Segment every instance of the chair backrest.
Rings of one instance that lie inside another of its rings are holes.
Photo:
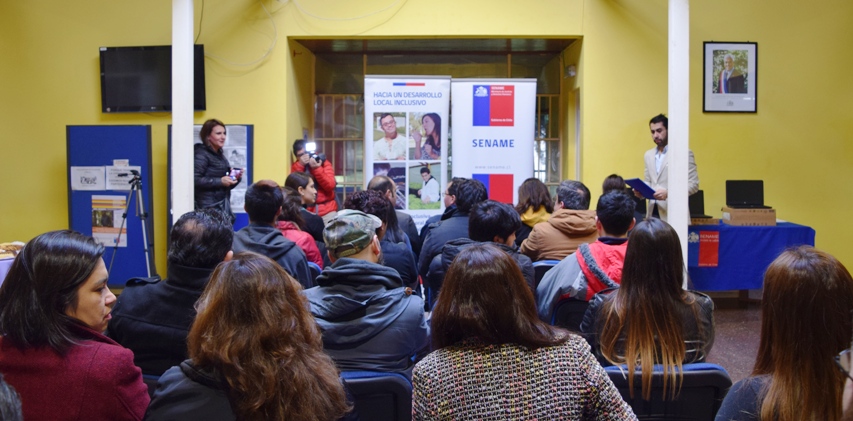
[[[309,269],[312,280],[313,281],[315,281],[322,271],[322,270],[319,265],[311,261],[307,261],[309,268]],[[316,286],[316,282],[314,282],[315,284]]]
[[[411,420],[412,406],[412,386],[410,381],[403,375],[396,373],[389,373],[365,371],[353,371],[349,372],[342,372],[341,376],[345,381],[355,400],[354,405],[361,421],[382,421]]]
[[[535,287],[537,287],[543,277],[544,277],[545,273],[560,262],[560,260],[542,260],[533,262]]]
[[[651,400],[647,401],[642,398],[640,372],[636,373],[634,380],[634,398],[630,397],[626,370],[625,366],[617,366],[605,367],[606,372],[617,388],[625,401],[630,405],[639,420],[698,421],[713,421],[728,390],[733,383],[726,370],[717,364],[705,363],[683,364],[683,380],[680,390],[675,399],[664,399],[662,393],[662,386],[663,376],[660,366],[655,366],[652,383]]]
[[[551,324],[568,329],[574,332],[580,332],[580,326],[586,311],[589,306],[589,302],[573,298],[568,298],[559,301],[556,305],[553,314]]]
[[[155,390],[156,390],[160,376],[148,374],[142,374],[143,380],[147,387],[148,387],[148,391],[149,397],[153,398]]]

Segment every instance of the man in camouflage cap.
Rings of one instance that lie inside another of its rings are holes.
[[[324,237],[332,265],[326,267],[316,281],[318,286],[304,290],[310,304],[310,310],[323,332],[324,348],[342,371],[355,371],[359,370],[395,372],[411,377],[412,357],[427,346],[430,330],[424,316],[422,299],[405,286],[396,270],[379,264],[381,257],[380,243],[375,230],[382,225],[378,217],[353,210],[339,211],[324,229]]]
[[[382,223],[378,217],[354,210],[341,210],[326,226],[323,233],[324,239],[331,261],[335,262],[339,258],[352,256],[360,253],[373,244],[374,240],[378,241],[375,230],[380,227]],[[368,261],[379,262],[380,253],[375,261],[370,258],[370,254],[366,255]]]

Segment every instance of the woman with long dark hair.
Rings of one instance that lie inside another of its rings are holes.
[[[734,384],[723,403],[716,420],[804,421],[839,420],[842,414],[842,393],[846,377],[833,360],[839,352],[850,347],[853,325],[850,314],[853,309],[853,279],[845,267],[831,255],[808,246],[801,246],[784,252],[769,266],[765,274],[762,302],[761,335],[756,362],[751,376]],[[849,358],[849,353],[844,353],[840,358]]]
[[[435,113],[426,113],[421,119],[422,134],[420,130],[414,130],[411,134],[415,142],[414,157],[416,159],[436,160],[441,159],[441,150],[442,146],[441,131],[441,117]]]
[[[547,186],[543,182],[536,178],[528,178],[518,187],[518,203],[515,207],[521,218],[522,224],[518,231],[517,229],[515,243],[520,246],[523,241],[528,237],[534,225],[541,222],[547,222],[554,210],[554,204]]]
[[[90,237],[71,231],[54,231],[37,236],[24,247],[14,261],[0,289],[0,371],[20,395],[25,420],[80,419],[140,420],[150,400],[140,370],[134,365],[132,352],[102,334],[106,330],[116,298],[107,286],[108,273],[102,257],[105,249]]]
[[[320,331],[310,313],[300,285],[275,262],[258,254],[246,252],[235,255],[233,259],[218,266],[196,305],[198,313],[188,336],[188,348],[190,359],[164,373],[146,416],[147,420],[186,419],[225,420],[335,420],[347,412],[346,394],[333,361],[323,351]]]
[[[199,133],[202,143],[194,145],[194,197],[196,209],[217,208],[229,217],[233,225],[235,219],[230,206],[230,191],[238,185],[242,177],[242,169],[233,172],[228,160],[222,151],[226,140],[226,131],[225,124],[218,120],[210,119],[203,124]]]
[[[492,245],[478,244],[462,250],[448,269],[432,318],[432,340],[434,351],[416,365],[413,374],[413,420],[460,419],[635,420],[632,410],[622,399],[605,372],[590,353],[588,344],[581,338],[566,331],[548,325],[538,319],[532,294],[514,260],[505,252]]]
[[[644,399],[650,399],[653,367],[656,363],[662,367],[664,393],[674,397],[679,388],[683,363],[703,362],[714,341],[713,301],[707,295],[682,289],[686,274],[678,235],[672,227],[659,219],[651,218],[636,225],[629,236],[620,287],[603,291],[595,295],[581,325],[581,331],[585,334],[602,364],[625,364],[632,396],[636,369],[641,369],[641,391]]]
[[[322,242],[324,241],[322,233],[325,225],[322,218],[316,214],[309,211],[305,208],[316,204],[317,193],[315,181],[311,175],[304,172],[293,172],[286,177],[285,186],[291,188],[297,194],[302,207],[300,213],[305,222],[305,231],[309,232],[316,241]]]

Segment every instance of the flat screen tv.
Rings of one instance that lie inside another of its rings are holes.
[[[172,111],[171,86],[171,46],[139,46],[137,47],[100,47],[100,65],[102,112],[106,113],[127,112],[149,112]],[[194,110],[206,110],[204,61],[204,52],[203,45],[194,45]]]

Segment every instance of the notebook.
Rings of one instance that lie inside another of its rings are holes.
[[[726,180],[726,205],[731,208],[744,208],[769,209],[770,207],[764,205],[763,180]]]

